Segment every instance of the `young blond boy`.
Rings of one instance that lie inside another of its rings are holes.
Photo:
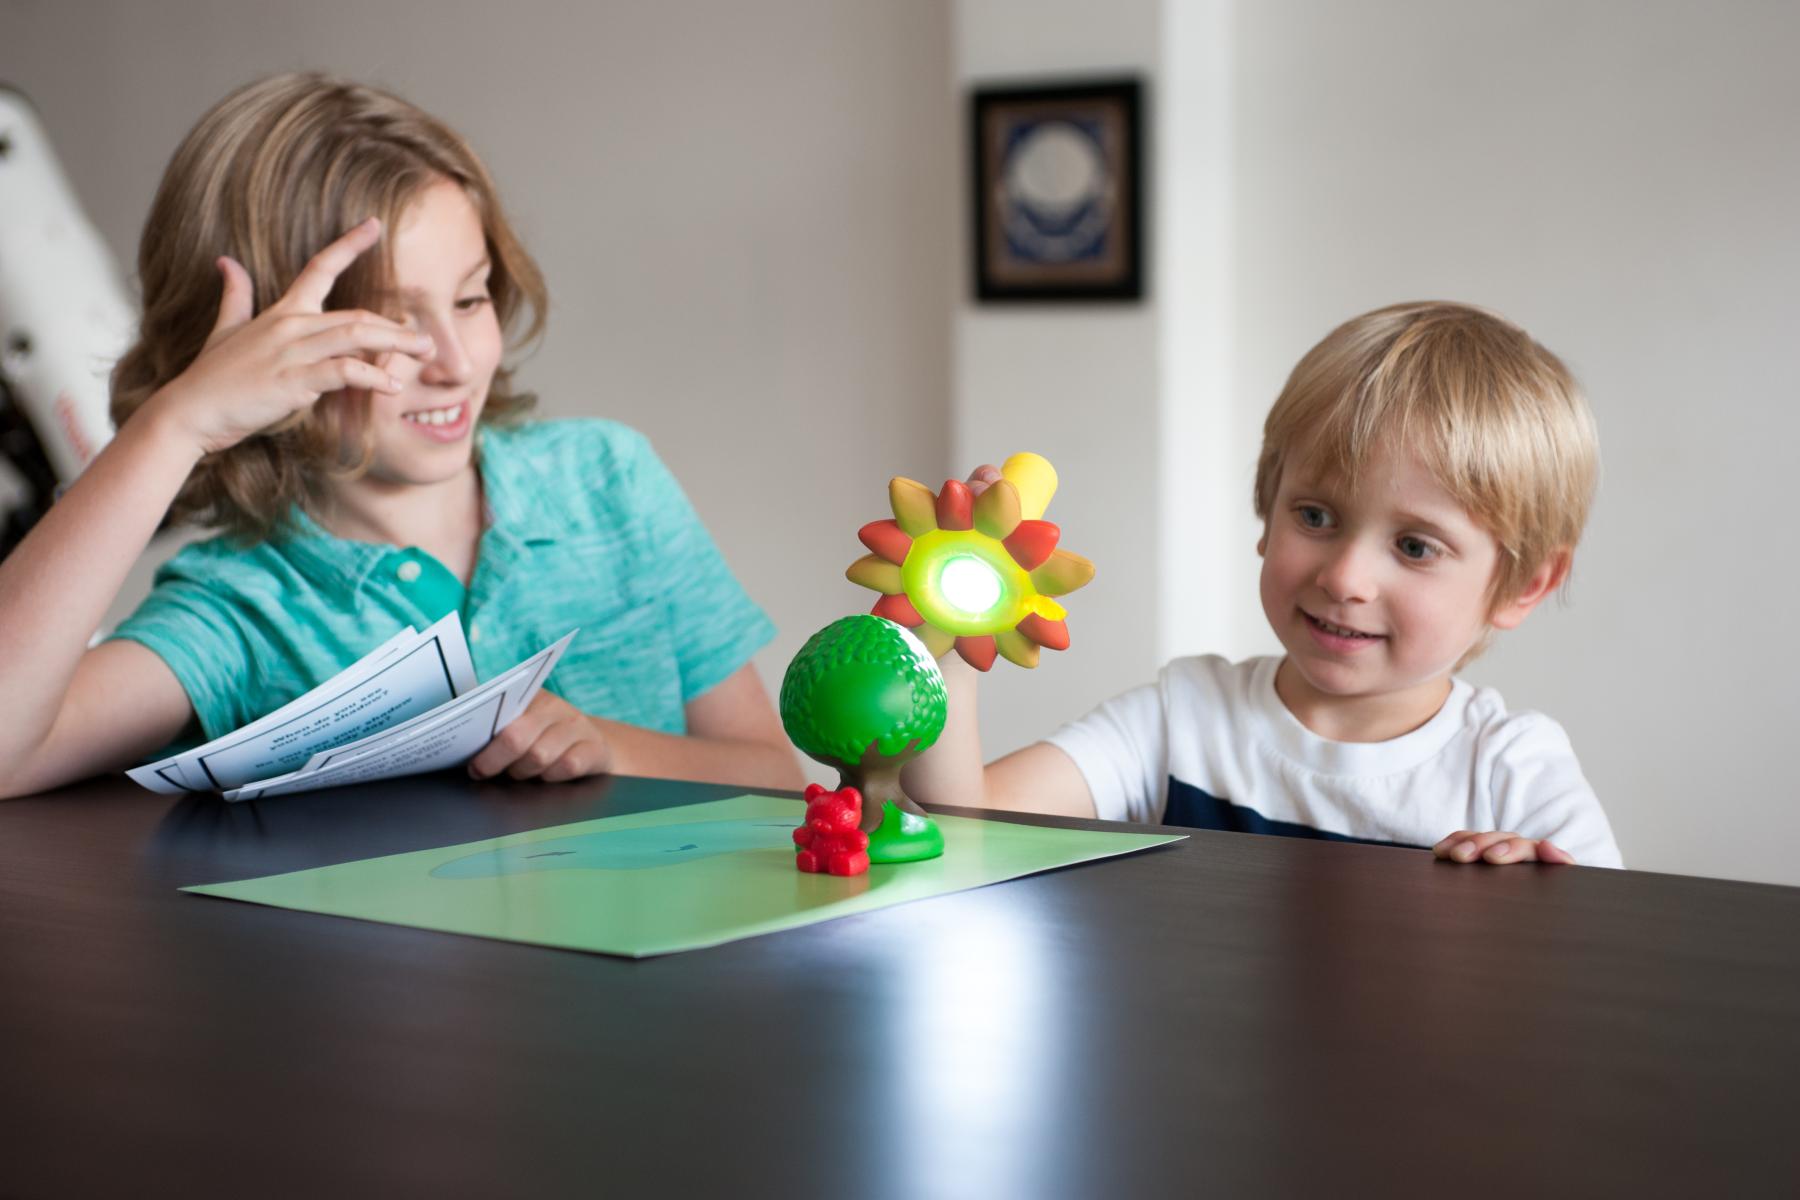
[[[933,750],[908,769],[907,787],[921,801],[1431,848],[1451,862],[1622,864],[1609,824],[1559,724],[1540,713],[1508,713],[1498,693],[1454,678],[1498,630],[1513,629],[1566,579],[1596,483],[1597,447],[1592,415],[1564,364],[1519,328],[1484,310],[1450,303],[1412,303],[1373,311],[1339,326],[1301,359],[1267,417],[1255,484],[1263,610],[1287,653],[1233,664],[1215,656],[1177,659],[1153,683],[1124,693],[1035,744],[981,768],[972,670],[949,664],[952,723]],[[998,476],[984,467],[974,486]]]

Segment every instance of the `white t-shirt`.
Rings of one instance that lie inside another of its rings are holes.
[[[1058,731],[1047,740],[1070,755],[1087,781],[1100,818],[1429,848],[1455,830],[1508,831],[1534,839],[1548,838],[1584,865],[1622,867],[1617,844],[1596,796],[1583,776],[1566,733],[1553,719],[1536,712],[1508,713],[1498,692],[1456,679],[1442,709],[1419,729],[1379,744],[1338,742],[1314,734],[1287,710],[1274,689],[1280,657],[1261,657],[1234,664],[1215,655],[1177,659],[1161,670],[1157,682],[1126,692]]]

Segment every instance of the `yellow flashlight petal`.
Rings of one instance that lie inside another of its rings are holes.
[[[1087,584],[1095,574],[1094,564],[1084,557],[1059,548],[1045,563],[1030,573],[1031,579],[1038,592],[1048,596],[1060,596],[1078,589]]]
[[[904,592],[901,568],[877,555],[870,554],[856,560],[846,571],[846,578],[853,583],[887,594],[900,594]]]
[[[955,641],[955,635],[932,624],[928,623],[916,627],[912,630],[934,658],[941,657],[951,648]]]
[[[1040,646],[1013,629],[998,632],[994,635],[996,646],[1001,656],[1021,667],[1032,668],[1039,664]]]
[[[992,484],[976,499],[974,509],[974,522],[976,529],[992,538],[1002,540],[1012,533],[1021,521],[1021,505],[1019,492],[1013,484],[1003,479]]]
[[[1019,494],[1023,520],[1041,520],[1057,488],[1058,480],[1052,464],[1042,456],[1032,453],[1019,453],[1008,458],[1001,468],[1002,477],[1013,484]]]
[[[895,519],[904,532],[915,538],[938,528],[936,521],[936,498],[931,489],[916,481],[902,477],[895,477],[890,482],[890,500]]]
[[[1067,613],[1065,608],[1050,597],[1040,594],[1034,594],[1025,601],[1028,612],[1052,621],[1061,621],[1066,619]]]

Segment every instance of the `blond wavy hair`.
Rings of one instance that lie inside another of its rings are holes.
[[[1354,491],[1366,464],[1382,449],[1398,445],[1415,452],[1431,475],[1499,543],[1500,557],[1489,593],[1490,613],[1519,596],[1532,576],[1557,553],[1571,553],[1583,532],[1598,481],[1598,444],[1594,418],[1578,385],[1562,361],[1519,327],[1489,311],[1450,302],[1417,302],[1390,306],[1353,318],[1328,334],[1297,363],[1266,419],[1254,490],[1255,513],[1267,523],[1286,464],[1299,462]]]
[[[111,410],[120,426],[156,391],[184,371],[199,354],[217,319],[222,284],[215,260],[229,254],[248,269],[258,312],[283,295],[313,254],[371,215],[392,231],[410,202],[440,178],[460,184],[481,218],[490,262],[489,294],[511,350],[540,336],[548,308],[542,273],[512,230],[487,169],[464,139],[437,119],[386,91],[316,73],[293,73],[266,78],[235,90],[201,118],[177,149],[164,174],[145,224],[138,258],[144,313],[137,339],[114,369]],[[370,439],[356,408],[339,392],[298,417],[201,460],[169,510],[171,523],[199,523],[248,542],[276,535],[294,505],[317,513],[333,480],[355,476],[369,467]],[[389,311],[394,288],[390,240],[385,239],[340,276],[324,307]],[[494,375],[481,422],[516,421],[536,398],[514,390],[510,366]]]

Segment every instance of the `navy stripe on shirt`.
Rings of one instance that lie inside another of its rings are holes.
[[[1376,839],[1361,838],[1320,830],[1299,823],[1273,820],[1252,809],[1214,796],[1202,789],[1170,776],[1168,783],[1167,802],[1162,822],[1166,825],[1203,829],[1304,838],[1349,843],[1419,849],[1427,847]]]

